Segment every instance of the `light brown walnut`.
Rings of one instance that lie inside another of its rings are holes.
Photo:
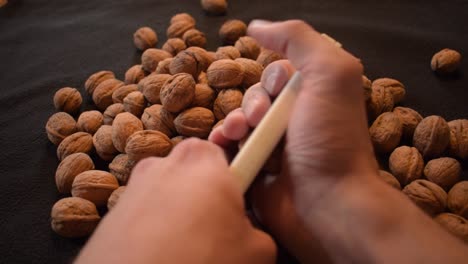
[[[114,73],[110,71],[104,70],[105,71],[100,71],[93,74],[87,79],[84,86],[87,93],[91,95],[93,94],[96,87],[102,82],[109,79],[115,79],[115,77]]]
[[[112,97],[113,103],[123,103],[123,99],[130,93],[138,90],[138,85],[134,84],[129,84],[120,87],[113,92]]]
[[[157,34],[152,28],[148,27],[140,27],[133,35],[133,40],[136,48],[143,51],[149,48],[155,47],[158,42],[158,39]]]
[[[167,38],[182,38],[183,34],[187,31],[195,28],[195,23],[187,20],[182,20],[180,21],[176,21],[170,24],[170,25],[167,29],[166,34]]]
[[[455,184],[459,181],[461,174],[462,169],[460,163],[456,159],[445,157],[441,158],[435,159],[429,161],[426,165],[424,169],[424,174],[427,179],[437,184],[443,188],[447,191]]]
[[[241,37],[236,41],[235,46],[239,51],[242,57],[247,58],[254,60],[256,60],[258,56],[260,53],[260,46],[257,41],[253,38],[249,36],[243,36],[245,37]]]
[[[84,153],[89,154],[92,152],[93,148],[92,135],[88,133],[84,132],[77,132],[65,138],[59,145],[57,149],[57,156],[59,160],[63,160],[66,157],[72,154],[77,153]]]
[[[143,130],[143,125],[141,121],[134,115],[130,113],[125,112],[117,115],[114,120],[112,127],[112,140],[115,147],[119,152],[124,153],[127,140],[133,133]]]
[[[115,206],[119,200],[121,195],[123,194],[126,188],[126,186],[120,186],[120,187],[113,191],[108,200],[107,205],[108,210],[110,210],[115,207]]]
[[[196,25],[196,21],[190,14],[186,13],[179,13],[171,17],[170,22],[170,24],[173,24],[179,22],[184,22]]]
[[[422,177],[423,173],[424,165],[424,161],[422,156],[416,148],[407,146],[402,146],[395,149],[390,156],[389,161],[389,167],[391,172],[400,182],[401,186],[405,186],[413,181]]]
[[[379,170],[379,178],[391,186],[399,190],[401,190],[401,186],[399,181],[397,180],[395,176],[394,176],[389,172],[383,170]]]
[[[82,97],[80,93],[77,89],[69,87],[65,87],[60,89],[55,93],[53,100],[55,108],[57,111],[61,111],[73,114],[78,112],[81,106],[82,102]]]
[[[136,84],[142,79],[145,77],[145,72],[142,67],[142,65],[134,65],[127,70],[125,74],[125,81],[124,79],[125,84]]]
[[[195,107],[186,110],[181,113],[176,117],[174,121],[175,127],[178,133],[183,136],[190,137],[207,138],[210,132],[215,121],[214,113],[210,110],[202,107]]]
[[[407,195],[413,202],[430,216],[434,216],[440,213],[444,212],[447,204],[447,194],[441,187],[436,184],[429,181],[420,179],[414,181],[408,185],[403,189],[403,193]]]
[[[147,101],[151,104],[161,104],[160,96],[160,92],[165,82],[172,76],[168,74],[150,74],[150,75],[143,79],[138,85],[138,89],[144,96]]]
[[[76,122],[73,117],[69,114],[64,112],[59,112],[52,115],[48,120],[46,124],[46,131],[48,139],[54,144],[58,145],[68,136],[76,132],[77,131]]]
[[[283,56],[279,53],[275,51],[264,48],[261,48],[261,51],[256,60],[257,62],[265,68],[270,64],[275,61],[277,61],[283,59]]]
[[[81,131],[86,132],[92,135],[103,125],[103,117],[102,113],[96,110],[92,110],[88,111],[82,112],[77,121],[77,127],[78,131]]]
[[[170,73],[174,75],[180,73],[187,73],[192,75],[194,79],[198,77],[201,72],[206,71],[208,67],[211,63],[208,53],[204,49],[197,47],[191,47],[182,51],[176,55],[169,66]]]
[[[237,61],[243,68],[243,72],[244,72],[242,81],[241,86],[242,87],[246,89],[259,82],[262,75],[264,69],[262,65],[255,61],[250,59],[242,58],[234,59],[236,63]]]
[[[205,47],[207,41],[206,37],[204,33],[196,29],[190,29],[183,34],[182,38],[184,41],[187,47],[195,46],[203,48]]]
[[[210,14],[217,15],[221,15],[225,13],[226,13],[227,8],[227,4],[228,5],[226,0],[201,0],[201,3],[203,10]]]
[[[115,103],[106,108],[106,109],[103,114],[103,124],[106,125],[112,125],[114,119],[117,114],[124,112],[124,108],[122,103]]]
[[[123,103],[125,111],[131,113],[140,118],[147,104],[147,102],[143,94],[139,91],[135,91],[130,93],[124,98]]]
[[[160,92],[160,99],[163,106],[168,111],[173,113],[177,113],[189,107],[193,100],[195,93],[195,86],[196,84],[194,78],[190,74],[184,73],[180,73],[175,75],[174,75],[167,79]]]
[[[397,104],[401,102],[404,98],[406,94],[406,90],[404,85],[400,82],[397,80],[389,78],[379,78],[381,79],[377,79],[372,82],[372,87],[382,87],[386,90],[387,90],[392,94],[393,98],[394,104]]]
[[[367,101],[366,105],[368,117],[369,120],[373,120],[383,113],[392,111],[394,106],[394,98],[390,90],[386,89],[382,86],[375,86],[373,85],[370,99]]]
[[[403,126],[403,138],[408,139],[412,139],[414,134],[414,131],[419,123],[421,122],[423,118],[422,117],[419,113],[414,110],[410,108],[404,107],[397,107],[393,109],[393,113],[395,113],[399,118]]]
[[[468,218],[468,181],[461,181],[454,185],[450,190],[448,194],[448,207],[450,211],[465,218]]]
[[[459,119],[448,122],[448,125],[450,129],[449,151],[452,156],[462,159],[468,159],[468,119]]]
[[[109,169],[110,173],[116,177],[121,185],[126,185],[130,177],[131,173],[132,170],[136,163],[133,161],[129,159],[127,154],[118,154],[112,161],[109,165]]]
[[[158,104],[155,104],[145,109],[141,119],[145,129],[150,130],[155,130],[159,131],[163,133],[169,137],[172,137],[176,132],[174,124],[174,118],[173,114],[168,111]]]
[[[247,26],[244,22],[240,20],[235,19],[233,20],[229,20],[224,23],[220,28],[219,33],[218,33],[220,38],[224,44],[233,45],[234,45],[237,40],[241,37],[245,36],[247,31]]]
[[[92,97],[93,101],[98,109],[102,111],[103,111],[112,104],[113,104],[112,94],[120,87],[124,85],[125,84],[121,81],[116,79],[109,79],[100,83],[96,88],[93,93]]]
[[[403,129],[402,124],[400,120],[397,115],[391,112],[387,112],[380,115],[373,123],[369,130],[370,137],[375,151],[378,153],[388,153],[392,151],[397,147],[400,142],[402,134]]]
[[[227,89],[220,91],[214,103],[213,110],[215,116],[217,120],[224,119],[229,113],[235,109],[240,107],[242,103],[243,96],[242,92],[238,89]]]
[[[138,161],[148,157],[164,157],[168,155],[172,148],[172,143],[170,139],[163,133],[159,131],[151,130],[143,130],[135,133],[128,138],[126,146],[125,151],[128,155],[129,160]]]
[[[99,157],[105,161],[111,161],[118,153],[117,149],[114,146],[112,140],[112,126],[108,125],[102,125],[93,136],[93,144],[96,151]]]
[[[241,57],[239,50],[233,46],[224,46],[218,48],[215,54],[215,60],[229,59],[234,60]]]
[[[450,129],[446,121],[442,117],[433,115],[425,118],[419,123],[414,132],[413,139],[413,146],[417,148],[420,151],[424,158],[429,158],[440,157],[447,147],[449,143],[450,139]]]
[[[94,203],[97,207],[102,206],[107,204],[107,201],[112,192],[119,187],[118,181],[115,176],[108,172],[99,170],[88,170],[77,175],[73,181],[72,188],[71,192],[73,197],[79,197],[90,201]]]
[[[440,74],[449,74],[455,72],[459,67],[461,63],[461,58],[462,58],[461,54],[457,51],[450,49],[446,48],[438,52],[432,57],[431,62],[431,69],[436,72]]]
[[[195,85],[195,93],[194,98],[191,105],[193,107],[199,106],[200,107],[204,107],[209,109],[213,109],[213,104],[216,97],[216,92],[207,84],[200,83]]]
[[[207,70],[207,77],[209,86],[218,89],[222,89],[233,88],[237,87],[242,84],[244,73],[244,69],[242,65],[235,61],[227,59],[223,60],[214,61]]]
[[[95,167],[93,162],[91,158],[87,154],[83,153],[76,153],[68,156],[62,160],[57,169],[55,175],[55,180],[58,191],[63,194],[68,194],[71,190],[73,181],[76,176],[82,172],[89,170],[93,170]]]
[[[185,50],[187,47],[183,39],[179,38],[169,38],[162,47],[162,50],[164,50],[169,53],[175,56],[180,52],[183,50]]]
[[[168,58],[159,62],[157,67],[155,71],[156,74],[170,74],[170,69],[169,67],[173,59],[174,58]]]
[[[434,220],[438,223],[446,230],[453,235],[468,244],[468,221],[464,218],[458,215],[449,213],[443,213],[434,218]]]
[[[166,51],[162,50],[163,49],[150,48],[143,52],[142,56],[141,57],[141,61],[143,70],[150,73],[155,71],[157,67],[159,62],[172,57],[172,55]]]

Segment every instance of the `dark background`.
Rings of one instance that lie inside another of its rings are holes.
[[[60,238],[51,231],[49,223],[50,208],[60,197],[55,187],[54,174],[58,163],[55,153],[55,147],[47,140],[44,127],[49,116],[54,113],[52,98],[55,91],[61,87],[68,86],[79,88],[84,96],[83,85],[89,75],[99,70],[109,69],[115,72],[118,78],[123,79],[124,72],[131,66],[139,63],[140,53],[133,47],[132,34],[139,26],[149,26],[156,29],[160,40],[158,48],[166,41],[165,33],[170,17],[179,12],[188,12],[196,18],[198,28],[207,34],[209,42],[208,49],[212,50],[221,44],[216,35],[220,25],[228,18],[237,18],[248,22],[254,18],[277,20],[297,18],[306,20],[319,30],[332,36],[363,61],[369,78],[392,77],[401,80],[407,87],[407,96],[402,105],[413,107],[423,115],[438,114],[449,120],[468,117],[468,63],[466,59],[462,64],[460,72],[453,78],[439,78],[431,72],[429,65],[432,55],[441,48],[449,47],[468,55],[468,30],[466,25],[468,14],[468,1],[454,0],[447,1],[425,0],[408,1],[400,0],[362,1],[328,0],[280,1],[242,0],[230,1],[227,16],[217,17],[204,16],[198,1],[132,1],[128,0],[70,1],[57,0],[31,1],[18,1],[10,0],[10,4],[0,9],[0,235],[0,263],[62,263],[71,261],[85,241]],[[86,99],[82,110],[89,109],[89,99]]]

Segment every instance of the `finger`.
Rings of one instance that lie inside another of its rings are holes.
[[[277,253],[277,249],[276,244],[270,236],[261,230],[253,228],[252,231],[252,238],[251,242],[252,244],[250,248],[251,250],[251,255],[252,263],[275,263]]]
[[[242,109],[238,108],[228,114],[223,124],[222,129],[224,137],[232,141],[237,141],[241,139],[248,133],[249,129],[249,125],[247,121],[246,117]]]
[[[192,162],[197,160],[197,164],[206,165],[205,163],[213,164],[213,163],[225,165],[227,166],[227,161],[224,154],[223,150],[218,146],[209,141],[203,140],[196,138],[190,138],[183,141],[177,145],[171,152],[167,158],[171,160],[176,160],[178,164],[194,163]]]
[[[207,140],[223,148],[226,148],[232,145],[233,143],[234,142],[224,136],[223,129],[224,124],[222,124],[214,129],[210,134]]]
[[[277,96],[282,89],[293,74],[295,70],[291,63],[287,60],[280,60],[272,63],[267,66],[264,71],[261,78],[261,84],[264,89],[268,92],[270,96]]]
[[[249,126],[253,127],[257,126],[260,121],[266,113],[271,105],[271,101],[270,97],[266,91],[266,90],[262,88],[260,84],[256,84],[247,90],[244,95],[241,107],[245,115],[245,117]]]
[[[164,158],[156,157],[148,157],[138,162],[133,169],[131,173],[131,177],[129,177],[129,185],[131,182],[142,181],[146,181],[148,177],[151,177],[151,173],[148,173],[154,171],[154,167],[155,168],[159,167],[161,163]]]

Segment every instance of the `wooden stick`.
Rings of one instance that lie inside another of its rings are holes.
[[[300,73],[296,71],[292,77],[285,86],[268,111],[242,147],[230,165],[230,171],[235,175],[243,193],[245,193],[286,131],[291,112],[299,91],[301,80]]]

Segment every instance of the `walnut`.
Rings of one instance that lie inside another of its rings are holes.
[[[468,221],[464,218],[455,214],[447,213],[443,213],[434,218],[434,220],[438,223],[446,230],[466,243],[468,243]]]
[[[223,119],[219,120],[213,127],[212,130],[213,130],[222,125],[223,125],[225,119]]]
[[[173,23],[168,27],[166,32],[167,38],[182,38],[183,34],[187,31],[195,28],[195,23],[193,23],[189,21],[177,21]]]
[[[172,63],[173,58],[168,58],[159,62],[157,67],[155,71],[156,74],[170,74],[170,68],[169,68],[171,61]]]
[[[105,111],[103,114],[103,124],[106,125],[112,125],[114,119],[117,114],[124,112],[124,108],[122,103],[117,103],[110,105]]]
[[[260,46],[257,41],[253,38],[249,36],[243,36],[245,37],[241,37],[236,41],[235,46],[240,52],[242,57],[247,58],[254,60],[256,60],[258,56],[260,53]]]
[[[82,237],[89,236],[95,229],[99,223],[100,219],[96,206],[91,202],[78,197],[67,197],[56,202],[52,208],[51,213],[51,226],[54,231],[61,236],[73,238],[76,237]]]
[[[239,20],[227,20],[221,27],[219,31],[219,36],[223,43],[230,45],[231,45],[235,44],[237,40],[241,37],[245,36],[247,31],[247,26],[243,21]]]
[[[154,30],[149,27],[141,27],[133,34],[133,38],[134,42],[136,48],[143,51],[149,48],[155,47],[158,42],[158,39],[157,34]]]
[[[184,41],[187,47],[195,46],[204,48],[203,47],[206,45],[207,40],[205,34],[202,32],[196,29],[190,29],[183,34],[182,38]]]
[[[391,186],[399,190],[401,190],[401,186],[399,181],[390,173],[386,171],[382,170],[379,170],[379,178]]]
[[[81,152],[83,153],[90,154],[93,149],[92,136],[91,134],[84,132],[77,132],[65,138],[59,145],[57,149],[57,155],[59,160],[63,160],[66,157],[72,154]]]
[[[185,139],[187,138],[183,136],[177,136],[172,138],[171,137],[171,141],[173,145],[173,147],[174,147]]]
[[[48,139],[55,145],[59,145],[63,139],[77,131],[76,123],[73,117],[67,113],[63,112],[59,112],[52,115],[48,120],[46,124],[46,130]]]
[[[450,134],[449,149],[450,154],[461,159],[468,159],[468,119],[460,119],[459,120],[455,120],[448,122],[450,130]]]
[[[387,112],[380,115],[373,123],[369,130],[370,137],[375,151],[378,153],[388,153],[392,151],[397,147],[400,142],[403,127],[401,122],[397,115],[391,112]]]
[[[459,181],[461,173],[461,167],[460,163],[456,160],[452,158],[443,157],[445,158],[433,159],[427,163],[424,169],[424,174],[427,179],[437,184],[446,190],[449,190],[453,185]]]
[[[408,185],[403,189],[403,193],[407,195],[410,199],[424,211],[431,216],[434,216],[444,211],[446,207],[447,203],[447,193],[439,186],[429,181],[420,179],[414,181]]]
[[[392,94],[389,89],[386,89],[382,86],[377,86],[373,85],[370,99],[367,102],[366,106],[369,120],[373,120],[374,119],[381,114],[385,112],[389,112],[393,110],[394,104],[394,98]]]
[[[199,75],[197,80],[199,84],[208,84],[208,80],[207,77],[206,72],[201,72]]]
[[[163,105],[155,104],[145,109],[141,119],[145,129],[150,130],[155,130],[159,131],[163,133],[169,137],[173,136],[176,132],[174,124],[174,116],[168,111],[161,106]]]
[[[141,57],[142,66],[143,70],[147,71],[148,72],[153,72],[155,71],[157,67],[159,62],[165,59],[170,58],[173,56],[169,53],[163,50],[154,48],[149,48],[151,49],[148,49],[144,52],[143,53]]]
[[[73,197],[78,197],[83,198],[92,202],[98,207],[107,204],[107,201],[112,192],[119,187],[118,181],[115,176],[108,172],[99,170],[88,170],[77,175],[74,180],[72,186],[71,192]]]
[[[208,109],[201,107],[194,107],[184,111],[177,116],[174,121],[175,127],[177,131],[180,135],[188,137],[192,137],[207,138],[211,130],[215,120],[215,118],[212,111]]]
[[[184,40],[180,38],[169,38],[162,47],[162,50],[164,50],[169,53],[175,56],[180,52],[183,50],[185,50],[187,47]]]
[[[118,153],[117,149],[114,147],[112,139],[112,126],[108,125],[102,125],[93,136],[93,144],[96,151],[99,157],[105,161],[111,161]]]
[[[120,87],[113,92],[112,97],[113,103],[123,103],[123,99],[130,93],[138,90],[138,85],[134,84],[128,84],[130,85],[125,85]]]
[[[233,88],[238,86],[242,83],[244,74],[244,69],[241,64],[235,61],[231,60],[220,60],[213,62],[207,70],[208,84],[212,87],[219,89]]]
[[[86,132],[90,134],[94,134],[99,128],[103,123],[103,116],[100,111],[94,110],[90,110],[92,111],[88,111],[82,112],[78,119],[77,123],[77,127],[78,131],[81,131]]]
[[[95,167],[93,162],[91,158],[87,154],[83,153],[75,153],[66,157],[59,165],[56,171],[55,176],[55,180],[57,188],[60,193],[65,194],[70,193],[72,186],[73,181],[76,176],[82,172],[89,170],[93,170]]]
[[[381,78],[373,81],[372,84],[373,89],[378,86],[382,87],[387,90],[389,90],[393,97],[393,100],[395,104],[397,104],[403,100],[406,94],[405,86],[400,82],[397,80],[389,78]]]
[[[145,77],[145,72],[142,67],[142,65],[134,65],[127,70],[125,74],[125,84],[136,84],[142,79]]]
[[[233,46],[226,46],[222,47],[219,47],[216,52],[215,55],[215,60],[229,59],[234,60],[238,58],[240,58],[240,53],[238,49]]]
[[[402,186],[404,186],[417,179],[421,178],[423,173],[424,163],[422,156],[416,148],[406,146],[402,146],[395,149],[390,156],[389,161],[389,167],[391,172],[399,181]]]
[[[114,120],[112,127],[112,140],[115,147],[118,151],[124,153],[126,144],[128,138],[134,133],[138,131],[143,130],[143,125],[139,119],[133,114],[124,112],[117,115]]]
[[[88,94],[92,95],[96,87],[101,83],[106,80],[111,79],[115,79],[115,76],[113,72],[109,71],[100,71],[93,74],[89,77],[85,83],[85,89]]]
[[[206,50],[198,47],[190,47],[176,55],[172,61],[169,67],[171,74],[183,73],[187,73],[192,75],[194,79],[197,78],[202,71],[206,71],[210,63],[210,60]]]
[[[171,18],[170,23],[171,24],[177,23],[179,22],[183,22],[190,23],[195,25],[196,23],[195,19],[189,14],[187,13],[178,13]]]
[[[193,77],[189,74],[185,73],[180,73],[170,77],[163,86],[160,92],[160,97],[163,107],[167,110],[171,112],[176,113],[181,111],[188,107],[192,103],[195,93],[195,81]]]
[[[449,127],[447,123],[442,117],[433,115],[425,118],[419,123],[414,132],[413,141],[413,146],[417,148],[425,158],[440,157],[447,147],[449,143],[450,139],[450,131]]]
[[[367,102],[371,99],[372,89],[372,82],[367,77],[363,75],[362,78],[364,94],[365,101]]]
[[[199,106],[200,107],[204,107],[209,109],[213,109],[213,104],[216,97],[216,94],[214,90],[206,84],[205,84],[199,83],[201,84],[196,84],[195,89],[195,93],[194,98],[191,105],[193,107]]]
[[[108,200],[107,205],[108,210],[111,210],[117,203],[120,198],[120,197],[124,192],[126,188],[126,186],[120,186],[120,187],[113,191]]]
[[[159,157],[163,157],[167,156],[172,148],[172,143],[170,139],[163,133],[158,131],[152,130],[143,130],[135,133],[128,138],[126,147],[125,151],[128,155],[129,160],[138,161],[148,157],[154,156]]]
[[[461,54],[455,50],[449,49],[448,50],[447,48],[440,51],[433,56],[431,62],[431,69],[436,72],[440,74],[449,74],[455,72],[459,67],[461,63]]]
[[[261,65],[257,62],[253,60],[244,58],[239,58],[234,60],[239,63],[243,68],[244,70],[244,74],[241,86],[245,88],[249,88],[253,85],[259,82],[262,75],[264,69],[262,65]]]
[[[130,160],[129,159],[127,154],[118,154],[112,161],[109,165],[109,170],[111,174],[115,176],[122,185],[126,185],[128,181],[131,174],[131,172],[136,163],[134,161]]]
[[[113,92],[125,84],[121,81],[116,79],[108,79],[99,84],[96,88],[92,96],[93,101],[99,110],[103,111],[109,106],[113,103],[112,96]]]
[[[403,126],[403,138],[408,139],[412,139],[414,134],[414,131],[419,123],[421,122],[423,118],[422,117],[419,113],[414,110],[410,108],[404,107],[396,107],[393,111],[399,118]]]
[[[138,85],[139,90],[142,92],[146,99],[150,104],[159,104],[161,103],[160,96],[160,91],[165,82],[172,76],[168,74],[151,74],[140,82]]]
[[[123,103],[125,111],[133,114],[139,118],[142,114],[147,104],[146,100],[144,96],[141,92],[137,91],[134,91],[129,94],[124,98]]]
[[[229,113],[235,109],[240,107],[242,102],[243,96],[242,92],[238,89],[226,89],[221,91],[220,91],[214,103],[213,111],[216,118],[216,119],[220,120],[225,118]]]
[[[227,7],[227,1],[225,0],[201,0],[201,3],[203,10],[210,14],[217,15],[221,15],[225,13],[226,13]]]
[[[465,218],[468,218],[468,181],[461,181],[453,186],[450,190],[448,194],[448,207],[450,211]]]
[[[82,97],[78,90],[74,88],[66,87],[59,89],[55,94],[53,100],[55,108],[57,111],[61,111],[73,114],[79,111],[80,108],[82,103]]]

